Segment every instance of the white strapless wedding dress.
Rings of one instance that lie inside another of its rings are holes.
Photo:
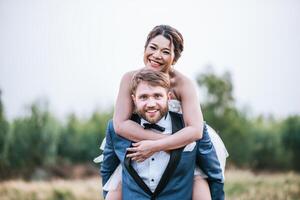
[[[219,136],[213,128],[206,124],[208,132],[209,135],[216,151],[218,159],[221,165],[223,176],[224,180],[225,179],[224,174],[225,169],[226,159],[229,155],[223,142]],[[107,182],[103,187],[103,190],[107,191],[114,190],[115,190],[122,179],[122,168],[120,163],[119,165],[111,176]],[[177,100],[169,100],[169,111],[180,113],[182,113],[181,105],[179,101]],[[197,165],[194,172],[195,176],[199,175],[204,178],[207,178],[207,176]],[[95,164],[96,163],[100,163],[103,159],[103,155],[101,155],[94,159]],[[100,147],[101,150],[104,150],[106,139],[104,138]]]

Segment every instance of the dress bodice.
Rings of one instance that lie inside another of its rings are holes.
[[[175,99],[170,99],[168,102],[169,111],[170,111],[182,114],[182,110],[181,103],[179,100]]]

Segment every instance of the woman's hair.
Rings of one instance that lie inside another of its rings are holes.
[[[174,49],[174,55],[175,53],[174,59],[174,63],[176,63],[180,56],[184,48],[184,41],[182,36],[180,32],[174,28],[168,25],[158,25],[153,28],[148,35],[147,38],[144,48],[146,49],[150,41],[150,40],[159,35],[161,35],[165,37],[166,39],[170,40],[171,43],[173,43]]]
[[[158,86],[165,88],[168,92],[170,88],[170,80],[168,75],[162,72],[153,70],[145,69],[141,69],[143,70],[140,70],[136,73],[134,75],[131,81],[131,91],[134,95],[138,86],[141,82],[145,82],[151,86],[155,87]]]

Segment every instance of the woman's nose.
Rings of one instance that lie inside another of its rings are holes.
[[[154,52],[153,56],[156,58],[161,59],[161,54],[159,50],[158,50]]]

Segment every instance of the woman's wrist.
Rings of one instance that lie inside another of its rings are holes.
[[[166,141],[167,134],[166,137],[164,137],[160,139],[155,141],[154,144],[153,150],[155,150],[155,152],[164,151],[166,150],[167,139]]]

